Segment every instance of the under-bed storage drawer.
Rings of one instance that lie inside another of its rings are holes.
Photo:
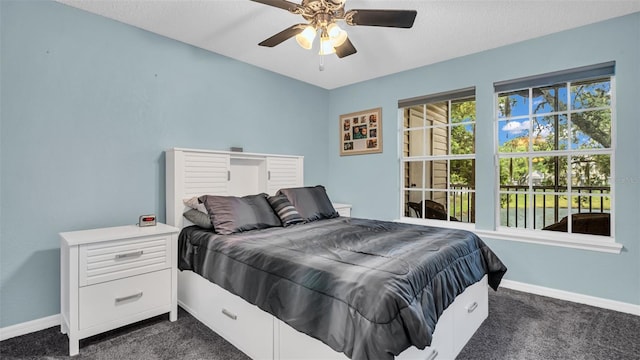
[[[171,302],[171,269],[164,270],[80,288],[79,293],[79,326],[80,330],[111,322],[130,318],[135,315],[147,311],[152,311],[165,306],[168,312]]]
[[[452,360],[456,357],[453,351],[453,346],[455,334],[454,326],[454,311],[451,306],[443,312],[438,320],[432,339],[431,346],[421,350],[415,347],[410,347],[397,356],[394,360]]]
[[[456,334],[454,345],[454,350],[457,355],[473,335],[475,331],[488,316],[488,303],[487,280],[487,275],[477,283],[467,288],[465,292],[459,295],[455,300],[456,304],[454,308],[454,327]]]
[[[273,335],[274,317],[270,314],[249,303],[243,299],[225,290],[219,286],[190,271],[181,271],[179,275],[179,296],[181,301],[194,302],[189,305],[199,307],[198,313],[193,314],[216,332],[253,359],[273,359]],[[197,293],[189,293],[186,289],[194,289]],[[190,312],[195,310],[186,305],[186,309]]]
[[[79,264],[79,278],[80,286],[95,284],[124,277],[137,275],[171,267],[170,259],[168,255],[171,244],[171,235],[152,236],[89,244],[80,246]]]
[[[278,333],[275,339],[278,343],[278,356],[275,357],[276,360],[325,360],[329,359],[334,360],[348,360],[348,357],[342,353],[338,353],[321,341],[307,335],[296,330],[287,324],[280,320],[276,319],[277,325]]]

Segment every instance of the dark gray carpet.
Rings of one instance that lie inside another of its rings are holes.
[[[615,360],[640,359],[640,317],[618,312],[501,288],[498,292],[489,291],[489,318],[485,321],[459,355],[457,360],[504,359],[529,359],[533,360],[546,359]]]
[[[489,301],[490,315],[460,354],[458,359],[488,360],[507,359],[578,359],[583,360],[620,359],[640,359],[640,317],[505,289],[496,292],[490,291]],[[178,322],[170,323],[166,315],[151,319],[86,339],[81,341],[80,355],[72,359],[94,359],[200,359],[223,360],[248,360],[246,356],[184,311],[180,309]],[[60,334],[59,326],[0,342],[0,359],[69,359],[67,336]]]
[[[92,337],[80,341],[80,355],[72,357],[68,357],[68,339],[66,335],[61,334],[59,326],[0,342],[0,359],[57,359],[90,360],[140,359],[151,360],[198,359],[223,360],[250,360],[247,356],[180,308],[178,320],[172,323],[168,319],[168,315],[163,315]]]

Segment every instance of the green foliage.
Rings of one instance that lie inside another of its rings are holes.
[[[606,196],[605,197],[597,196],[572,196],[571,205],[574,209],[578,207],[578,197],[583,208],[589,208],[590,204],[595,211],[599,211],[601,207],[606,211],[611,211],[611,198]],[[535,207],[539,209],[547,207],[547,209],[554,208],[555,205],[562,209],[567,209],[569,204],[568,196],[564,195],[555,196],[551,195],[547,195],[543,197],[544,192],[538,191],[534,193]],[[500,198],[501,202],[501,208],[506,209],[508,201],[508,208],[515,208],[524,209],[525,199],[528,195],[523,193],[521,194],[502,194]]]
[[[464,124],[476,120],[476,111],[475,106],[476,104],[474,100],[466,101],[452,102],[451,107],[451,123],[455,124],[451,126],[451,154],[457,155],[460,154],[475,154],[475,126],[472,124]],[[451,160],[450,183],[456,184],[475,185],[475,161],[471,160]]]
[[[476,104],[475,100],[470,100],[468,101],[452,102],[451,107],[451,122],[455,124],[463,122],[474,121],[476,120]]]
[[[474,186],[475,182],[475,176],[474,172],[475,164],[475,160],[468,159],[470,160],[451,160],[450,164],[451,168],[450,175],[450,182],[453,184],[461,184]]]
[[[532,117],[532,137],[528,133],[505,142],[498,150],[502,153],[513,153],[529,151],[530,141],[534,151],[550,151],[567,149],[567,144],[570,140],[573,149],[609,148],[611,144],[611,112],[608,108],[611,103],[609,80],[594,80],[572,84],[570,89],[571,109],[579,111],[571,113],[571,129],[567,128],[566,115],[548,112],[564,112],[567,108],[566,84],[559,84],[554,86],[534,89],[534,112],[547,113],[537,117]],[[574,186],[609,186],[608,179],[610,175],[611,158],[607,155],[591,155],[589,156],[573,156],[571,166]],[[566,178],[568,166],[566,157],[538,157],[532,159],[532,170],[545,175],[541,185],[551,185],[566,186]],[[523,174],[528,174],[528,159],[519,158],[515,159],[500,159],[500,185],[527,184]],[[500,95],[498,106],[502,115],[508,118],[516,103],[516,96]],[[556,171],[560,178],[555,179]],[[564,92],[564,96],[557,96]],[[522,94],[517,94],[521,98]]]
[[[475,127],[472,125],[457,125],[451,127],[451,154],[471,154],[475,153],[475,146],[474,139]]]

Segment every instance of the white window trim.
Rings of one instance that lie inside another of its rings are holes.
[[[477,120],[457,123],[451,123],[451,102],[457,100],[457,98],[445,100],[438,100],[437,102],[447,101],[448,105],[447,116],[449,122],[445,125],[427,125],[419,127],[412,127],[404,128],[403,124],[405,107],[398,109],[399,127],[398,125],[399,137],[398,150],[401,168],[400,175],[400,187],[401,191],[400,202],[401,215],[406,205],[404,201],[404,193],[407,191],[421,191],[424,199],[425,192],[434,191],[447,192],[447,209],[451,208],[450,194],[458,191],[449,188],[451,174],[447,171],[447,189],[427,188],[405,188],[404,185],[403,169],[406,163],[418,161],[424,162],[429,161],[447,161],[448,163],[453,160],[476,160],[476,153],[468,154],[451,154],[451,142],[448,143],[448,155],[422,155],[405,157],[402,148],[402,140],[405,132],[421,130],[426,135],[427,130],[438,128],[446,128],[450,139],[453,126],[463,126],[472,125],[474,128],[474,143],[477,132]],[[416,218],[401,216],[402,222],[414,223],[413,220],[418,220],[418,224],[423,223],[432,223],[433,227],[439,224],[452,222],[449,219],[443,220]],[[455,223],[466,224],[460,228],[467,230],[472,230],[475,223],[458,222],[452,221]],[[432,102],[427,102],[421,105],[424,105],[423,113],[426,120],[426,105]],[[423,165],[423,179],[426,179],[426,169]],[[477,189],[465,191],[476,194]],[[475,94],[473,94],[473,101],[477,101]],[[422,137],[426,142],[426,136]],[[453,228],[458,228],[454,225]]]
[[[474,223],[467,223],[425,219],[406,217],[402,217],[394,221],[405,223],[461,230],[465,230],[473,232],[482,238],[547,245],[584,250],[616,254],[620,254],[623,248],[622,244],[615,242],[615,238],[607,237],[603,240],[601,236],[596,236],[584,234],[571,234],[549,231],[538,230],[516,229],[504,227],[500,227],[496,230],[491,230],[477,229]]]
[[[499,240],[516,241],[530,243],[549,245],[602,252],[619,254],[624,246],[620,243],[616,243],[614,237],[607,237],[575,233],[569,234],[559,232],[539,230],[518,229],[503,227],[499,227],[498,230],[474,230],[477,235]]]
[[[408,217],[402,216],[401,218],[393,221],[399,222],[413,224],[455,229],[477,232],[475,228],[475,223],[468,223],[459,221],[455,221],[432,219],[427,219]]]
[[[624,245],[615,242],[615,187],[611,186],[608,196],[612,199],[613,207],[610,212],[611,216],[611,237],[574,233],[569,233],[507,227],[500,225],[500,208],[496,202],[495,209],[496,230],[475,230],[479,234],[483,234],[489,237],[502,240],[509,240],[566,247],[587,250],[599,251],[611,253],[620,253]],[[496,177],[494,200],[499,200],[501,194],[499,177],[500,171],[499,159],[513,157],[550,156],[573,156],[585,154],[602,154],[611,156],[611,179],[615,178],[615,160],[616,138],[615,133],[616,119],[615,108],[616,96],[615,75],[611,75],[610,79],[612,95],[610,107],[587,109],[571,109],[571,103],[567,101],[567,109],[556,113],[567,113],[567,126],[571,126],[571,114],[586,111],[610,109],[612,118],[611,131],[611,147],[607,149],[596,149],[584,150],[572,149],[572,144],[568,143],[569,149],[565,150],[548,151],[542,152],[533,151],[531,143],[528,151],[515,153],[499,153],[498,125],[501,120],[530,119],[541,114],[532,114],[532,101],[529,102],[529,114],[506,118],[500,118],[497,106],[499,96],[499,92],[494,92],[494,154]],[[568,196],[574,196],[579,195],[571,191],[571,174],[568,173]],[[567,96],[571,96],[570,84],[575,81],[568,81]],[[532,87],[528,87],[530,99]],[[572,224],[568,224],[569,231]]]
[[[620,254],[624,246],[615,241],[615,225],[611,228],[612,237],[607,237],[575,233],[569,233],[508,227],[495,225],[495,229],[477,229],[477,223],[469,223],[407,217],[401,215],[397,222],[469,231],[476,233],[479,237],[495,240],[513,241],[591,251],[615,254]],[[615,128],[616,124],[615,103],[616,99],[615,92],[615,76],[611,76],[611,81],[613,94],[611,106],[612,118],[612,140],[611,149],[593,149],[588,153],[606,153],[611,156],[612,165],[615,164],[616,146]],[[552,153],[542,152],[530,152],[540,156],[556,156],[579,155],[583,151],[577,150],[556,151]],[[431,156],[424,156],[404,158],[402,152],[401,143],[398,144],[399,163],[402,167],[405,161],[418,160],[436,160]],[[499,171],[499,157],[497,151],[497,133],[494,138],[494,159],[497,173]],[[499,194],[499,172],[496,179],[494,198],[496,199]],[[516,157],[529,153],[515,153],[513,154],[501,154],[501,156]],[[499,209],[495,203],[496,213],[496,225],[500,222]],[[611,210],[611,225],[615,224],[615,209]],[[466,157],[465,155],[448,155],[447,158],[452,159]],[[609,196],[614,200],[615,194],[615,187],[612,186]],[[402,109],[398,109],[398,118],[402,120],[404,115]],[[405,189],[402,185],[403,177],[400,171],[400,187],[402,193]],[[400,120],[398,130],[401,135],[404,129]],[[528,119],[529,115],[509,118],[513,120],[519,118]],[[615,178],[615,166],[612,166],[611,178]],[[494,101],[494,108],[497,103],[497,92]],[[476,159],[476,154],[472,154],[473,158]],[[497,109],[494,109],[494,114],[497,114]],[[400,203],[404,205],[401,196]],[[571,113],[578,112],[574,109]]]

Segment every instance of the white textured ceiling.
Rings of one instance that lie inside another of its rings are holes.
[[[342,86],[525,40],[631,13],[640,11],[640,0],[628,1],[604,0],[559,0],[555,1],[507,0],[490,1],[480,0],[394,0],[347,0],[345,9],[415,9],[418,13],[413,29],[403,29],[342,25],[358,52],[340,60],[334,55],[324,57],[325,71],[319,71],[320,57],[317,53],[317,42],[312,50],[303,50],[292,38],[273,48],[258,47],[259,42],[292,25],[304,22],[304,18],[281,9],[245,0],[57,0],[62,3],[94,13],[278,73],[328,89]]]

